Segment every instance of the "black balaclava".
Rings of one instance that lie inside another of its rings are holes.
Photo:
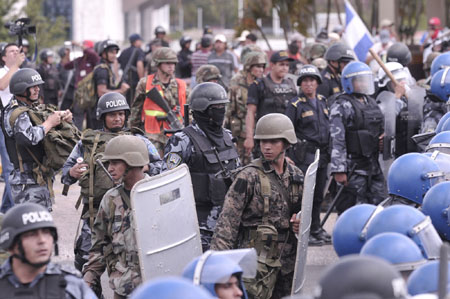
[[[222,126],[225,116],[225,107],[221,108],[213,108],[211,105],[207,110],[203,111],[194,111],[193,115],[199,127],[204,131],[208,138],[212,140],[219,148],[224,146],[223,134],[223,130]]]

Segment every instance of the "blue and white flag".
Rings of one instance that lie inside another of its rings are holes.
[[[352,48],[356,55],[359,61],[365,62],[368,51],[372,47],[374,43],[370,33],[367,29],[365,25],[359,16],[348,1],[345,1],[346,21],[346,25],[344,38],[348,45],[348,46]]]

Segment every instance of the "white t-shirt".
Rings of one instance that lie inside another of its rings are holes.
[[[8,87],[6,89],[2,90],[0,90],[0,97],[4,108],[5,106],[6,108],[7,103],[8,105],[12,96],[11,92],[10,94],[9,84]],[[0,78],[2,78],[6,75],[9,70],[10,69],[6,66],[0,68]]]

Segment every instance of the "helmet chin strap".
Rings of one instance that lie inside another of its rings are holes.
[[[263,154],[263,158],[262,156],[264,162],[265,161],[272,163],[278,163],[279,159],[283,153],[284,154],[287,151],[285,150],[284,150],[280,152],[276,157],[271,160],[265,158]]]
[[[18,245],[19,254],[13,254],[12,257],[18,259],[24,263],[29,265],[37,269],[42,267],[46,265],[50,262],[51,256],[46,261],[39,263],[33,263],[29,261],[26,257],[24,249],[22,244],[22,240],[20,239],[19,238]],[[55,254],[58,255],[58,248],[56,242],[55,245]]]

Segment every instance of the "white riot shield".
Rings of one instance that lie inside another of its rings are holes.
[[[141,272],[143,281],[166,275],[176,276],[181,275],[184,268],[191,260],[202,254],[202,248],[193,192],[191,178],[188,167],[183,164],[174,169],[155,176],[144,179],[135,184],[131,192],[132,220],[136,235]]]
[[[320,150],[316,149],[314,162],[310,164],[304,176],[303,193],[302,197],[301,216],[299,234],[298,238],[297,251],[291,295],[299,294],[303,287],[306,279],[305,271],[306,267],[306,263],[308,243],[310,233],[311,221],[312,215],[311,217],[312,210],[317,171],[319,162]]]
[[[378,95],[376,100],[384,116],[384,129],[385,127],[383,142],[383,152],[378,159],[385,178],[387,176],[389,169],[395,158],[395,147],[396,125],[396,101],[394,93],[387,91],[383,91]]]

